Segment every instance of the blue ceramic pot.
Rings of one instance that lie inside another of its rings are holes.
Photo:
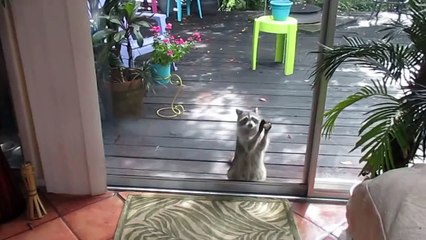
[[[293,4],[293,2],[286,0],[274,0],[270,2],[270,3],[272,14],[273,19],[276,21],[283,21],[287,20],[288,16],[290,15],[290,11]]]
[[[151,64],[151,70],[152,76],[155,81],[160,84],[166,84],[170,82],[171,70],[171,63],[163,65],[161,64]]]

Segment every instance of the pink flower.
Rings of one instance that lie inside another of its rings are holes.
[[[191,42],[194,40],[193,37],[188,37],[188,39],[187,40]]]
[[[171,39],[169,40],[174,40],[175,38],[174,34],[173,36],[172,34],[169,38]]]
[[[185,43],[185,42],[186,41],[181,38],[175,40],[175,44],[181,45]]]
[[[198,32],[194,32],[192,35],[192,37],[196,40],[194,41],[201,42],[202,38],[201,40],[201,34]]]
[[[150,28],[150,31],[154,33],[159,33],[161,29],[160,28],[159,26],[154,26]]]
[[[167,38],[165,39],[163,39],[163,41],[164,43],[169,44],[170,42],[171,41]]]
[[[166,26],[166,30],[171,30],[172,28],[172,24],[170,23],[169,22]]]
[[[173,51],[172,50],[168,50],[167,53],[168,56],[173,56]]]

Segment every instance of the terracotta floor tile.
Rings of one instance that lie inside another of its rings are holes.
[[[325,236],[322,240],[337,240],[337,238],[331,235],[327,235],[329,236]]]
[[[30,229],[29,224],[33,227],[36,227],[42,224],[52,220],[58,217],[59,216],[57,212],[56,211],[46,199],[41,195],[40,194],[40,198],[46,210],[47,214],[47,215],[40,219],[31,221],[26,219],[26,212],[25,212],[19,217],[7,223],[3,224],[0,225],[0,240],[2,240],[15,235],[23,232]]]
[[[115,195],[115,193],[109,191],[105,193],[100,195],[94,196],[79,196],[59,194],[45,194],[48,199],[52,204],[58,211],[61,216],[63,216],[71,212],[82,208],[88,205],[102,200],[111,197]]]
[[[63,217],[65,221],[75,234],[82,240],[103,240],[112,238],[115,232],[116,226],[123,207],[123,201],[117,196],[108,198],[95,203],[68,214]]]
[[[342,224],[332,232],[332,236],[333,235],[336,237],[341,237],[339,236],[343,235],[342,233],[347,229],[348,225],[346,221]]]
[[[140,192],[136,192],[127,191],[123,192],[118,192],[118,193],[123,199],[127,199],[128,196],[132,194],[140,194]]]
[[[3,240],[9,237],[25,231],[29,229],[29,226],[28,226],[24,216],[21,216],[11,221],[0,225],[0,240]]]
[[[302,240],[321,240],[328,236],[329,234],[311,222],[296,214],[294,214],[294,216],[300,235]]]
[[[56,219],[41,225],[33,229],[20,234],[13,237],[7,240],[59,240],[57,239],[64,240],[78,240],[68,227],[64,223],[60,218]]]
[[[313,203],[307,203],[293,202],[292,207],[293,211],[311,221],[322,228],[331,233],[344,223],[346,222],[346,205],[323,204]]]

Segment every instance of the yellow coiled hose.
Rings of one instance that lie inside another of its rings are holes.
[[[168,107],[159,108],[156,113],[158,117],[165,118],[172,118],[177,117],[183,114],[184,110],[185,110],[183,105],[175,103],[177,98],[178,98],[182,90],[183,86],[182,80],[180,76],[176,74],[171,74],[170,79],[169,79],[171,84],[174,85],[178,86],[178,89],[176,93],[170,106]],[[163,112],[168,111],[172,114],[168,115]]]

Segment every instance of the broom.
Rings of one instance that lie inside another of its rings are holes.
[[[38,195],[36,185],[33,168],[31,164],[30,163],[26,163],[22,166],[21,170],[21,174],[27,191],[28,196],[27,205],[27,217],[31,220],[33,220],[41,218],[47,214],[47,213]]]

